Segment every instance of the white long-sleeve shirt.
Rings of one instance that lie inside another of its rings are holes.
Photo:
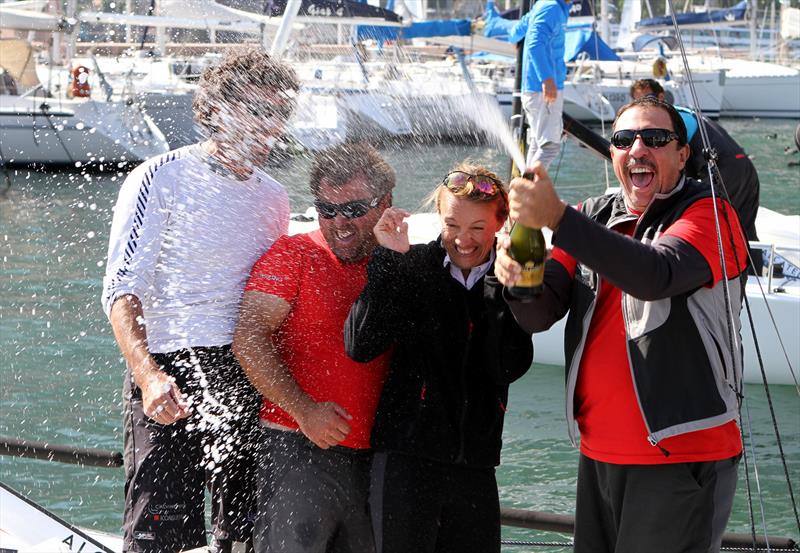
[[[287,192],[281,184],[257,169],[248,180],[240,181],[211,166],[200,145],[191,145],[152,159],[133,170],[122,185],[113,215],[102,301],[107,316],[116,298],[128,294],[138,297],[143,307],[149,350],[153,353],[164,353],[188,347],[219,346],[231,343],[244,285],[253,264],[288,229],[289,205]]]

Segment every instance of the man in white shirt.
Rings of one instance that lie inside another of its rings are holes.
[[[254,47],[232,50],[220,64],[204,71],[193,104],[196,120],[209,139],[149,160],[131,172],[121,188],[113,218],[102,301],[127,366],[124,394],[124,431],[126,472],[124,526],[124,550],[147,553],[177,551],[205,546],[204,485],[211,490],[213,537],[211,551],[230,551],[232,542],[249,542],[252,532],[255,453],[250,434],[256,430],[260,399],[229,350],[243,288],[253,262],[288,228],[289,206],[286,190],[260,169],[293,110],[299,83],[293,70]]]

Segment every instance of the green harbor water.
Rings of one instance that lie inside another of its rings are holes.
[[[99,301],[112,208],[123,175],[16,171],[11,173],[11,186],[0,199],[0,435],[77,446],[121,450],[121,392],[123,365]],[[573,512],[577,453],[568,443],[563,411],[563,368],[535,365],[523,379],[512,386],[504,438],[503,461],[497,472],[503,506],[566,513]],[[121,469],[94,469],[0,456],[0,479],[74,524],[119,533],[121,523],[123,474]],[[800,155],[784,155],[784,147],[791,145],[796,120],[723,120],[730,133],[748,150],[761,176],[761,205],[786,214],[800,214],[800,169],[786,165]],[[763,386],[747,385],[746,392],[754,446],[747,451],[759,530],[760,510],[752,468],[755,459],[769,533],[799,540]],[[450,145],[396,145],[383,150],[399,175],[394,204],[417,211],[423,198],[455,162],[469,156],[494,168],[502,175],[508,174],[508,156],[490,147]],[[562,158],[551,168],[563,198],[575,202],[604,190],[607,178],[614,184],[613,170],[571,142],[566,144]],[[792,484],[800,489],[800,399],[792,386],[771,386]],[[298,161],[271,171],[290,191],[293,211],[303,211],[311,204],[307,188],[308,161]],[[749,518],[743,469],[729,531],[749,532]],[[566,539],[562,536],[504,529],[505,539]],[[784,339],[797,340],[800,329],[785,329]],[[507,546],[504,551],[532,551],[530,547]]]

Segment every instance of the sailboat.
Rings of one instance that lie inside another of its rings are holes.
[[[10,39],[0,41],[0,64],[3,76],[3,88],[0,95],[0,162],[4,164],[56,164],[78,166],[89,164],[102,165],[111,168],[116,164],[138,162],[168,151],[168,146],[162,133],[148,116],[136,104],[92,98],[86,88],[74,87],[72,97],[67,96],[67,87],[51,90],[40,81],[36,73],[32,49],[26,41]]]
[[[709,109],[701,100],[700,107],[708,116],[800,118],[800,70],[794,67],[756,60],[755,14],[748,12],[748,3],[743,1],[730,8],[716,9],[698,12],[674,14],[681,31],[697,29],[705,31],[719,27],[750,26],[751,42],[750,51],[723,52],[718,48],[688,52],[687,59],[694,78],[710,73],[720,73],[720,102],[716,109]],[[663,70],[656,77],[680,79],[683,72],[681,61],[674,56],[677,46],[671,15],[641,18],[641,0],[625,0],[617,46],[629,50],[626,62],[638,68],[630,70],[631,75],[654,77],[647,72],[659,58],[663,61]],[[690,101],[675,101],[681,105],[690,105]]]
[[[24,553],[31,552],[89,551],[96,553],[117,553],[122,551],[122,539],[118,536],[77,527],[59,517],[0,481],[0,551]]]
[[[313,152],[347,140],[364,138],[380,140],[408,135],[411,131],[409,120],[403,110],[365,77],[364,67],[354,61],[308,61],[292,63],[302,81],[298,107],[289,123],[288,133],[294,142]],[[154,58],[123,58],[124,70],[120,68],[118,59],[97,59],[107,79],[121,83],[114,88],[130,91],[161,124],[173,147],[198,140],[193,123],[191,100],[196,84],[188,81],[174,70],[182,65],[176,59],[164,55],[165,44],[161,44]],[[77,16],[84,22],[127,25],[160,29],[173,28],[223,30],[258,36],[264,45],[277,40],[287,3],[273,3],[268,14],[247,10],[248,6],[240,2],[221,3],[206,1],[196,3],[192,14],[186,14],[183,5],[175,2],[160,2],[157,15],[149,16],[100,12],[82,12]],[[338,26],[369,22],[373,25],[400,26],[401,22],[394,13],[351,2],[306,2],[299,3],[298,13],[286,29],[302,28],[321,24]],[[207,55],[202,59],[192,59],[191,64],[214,63],[215,55]],[[288,37],[282,38],[281,55],[286,46]],[[131,80],[131,74],[147,76]]]

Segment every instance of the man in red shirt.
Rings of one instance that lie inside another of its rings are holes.
[[[321,228],[308,234],[281,237],[254,265],[245,291],[233,345],[234,351],[255,388],[265,397],[260,417],[265,434],[263,458],[258,479],[259,508],[253,538],[257,551],[288,552],[375,551],[367,503],[370,464],[369,437],[388,365],[388,353],[364,365],[350,360],[344,351],[343,329],[350,307],[366,285],[366,265],[377,243],[372,230],[385,209],[391,205],[395,174],[374,148],[365,144],[345,144],[318,154],[311,171],[311,189]]]
[[[685,177],[683,171],[689,152],[683,120],[672,106],[648,97],[622,107],[615,122],[611,151],[614,169],[622,189],[617,193],[587,200],[576,210],[560,201],[545,170],[535,166],[533,181],[517,179],[511,183],[511,217],[529,227],[553,229],[553,255],[546,267],[544,292],[528,304],[506,298],[522,327],[531,332],[543,331],[570,311],[565,333],[567,360],[567,416],[571,440],[581,431],[575,533],[575,552],[718,551],[732,505],[742,445],[737,421],[741,384],[740,309],[744,290],[745,244],[738,217],[728,202],[716,199],[724,263],[720,260],[713,201],[709,186]],[[501,247],[495,273],[507,287],[516,283],[521,269]]]

